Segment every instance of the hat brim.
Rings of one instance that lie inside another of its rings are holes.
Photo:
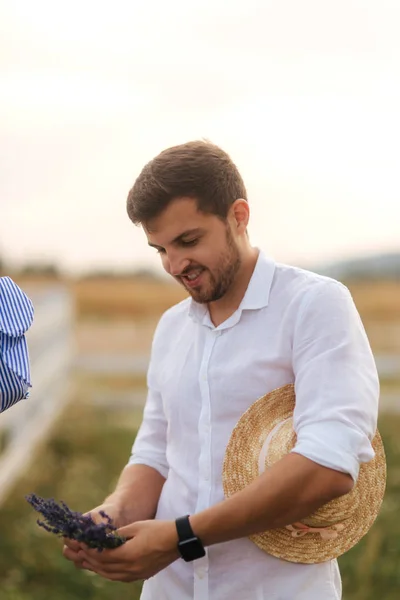
[[[344,528],[334,539],[323,539],[319,533],[310,532],[301,537],[293,537],[292,532],[285,528],[274,529],[250,536],[251,540],[264,551],[276,557],[290,562],[310,564],[324,562],[338,557],[354,546],[368,531],[374,522],[380,510],[386,486],[386,461],[382,440],[377,430],[372,443],[376,456],[368,463],[362,464],[356,484],[359,497],[357,507],[344,524]],[[293,383],[270,392],[253,403],[240,419],[234,429],[225,452],[222,480],[225,496],[229,497],[243,489],[259,476],[258,460],[264,441],[277,424],[292,416],[295,404],[295,393]]]

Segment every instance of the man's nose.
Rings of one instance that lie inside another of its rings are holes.
[[[176,277],[180,276],[185,269],[189,266],[190,262],[187,258],[177,253],[172,253],[167,256],[168,266],[167,270],[172,276]]]

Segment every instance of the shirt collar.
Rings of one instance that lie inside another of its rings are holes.
[[[239,307],[236,312],[240,314],[243,310],[256,310],[268,306],[271,288],[275,270],[275,263],[272,259],[268,257],[260,250],[255,267],[244,296]],[[189,300],[189,316],[201,324],[214,327],[209,317],[207,306],[196,302],[191,298]]]
[[[268,306],[270,294],[275,268],[275,263],[272,259],[268,257],[260,250],[257,261],[246,291],[241,303],[238,309],[245,310],[254,310],[263,308]]]

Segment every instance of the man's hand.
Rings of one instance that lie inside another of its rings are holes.
[[[125,544],[115,549],[109,550],[104,550],[100,553],[81,544],[76,554],[80,567],[93,571],[105,578],[115,581],[129,582],[148,579],[179,558],[179,553],[177,549],[178,538],[174,521],[147,520],[134,523],[121,528],[116,533],[129,539]]]
[[[166,479],[156,470],[146,465],[136,464],[126,466],[121,473],[116,489],[101,505],[89,512],[95,522],[105,521],[99,513],[103,511],[110,517],[116,527],[121,528],[131,524],[153,519],[155,515],[162,488]],[[76,541],[64,538],[65,544],[63,551],[65,558],[72,561],[77,568],[84,568],[82,555],[80,555],[83,545]],[[96,559],[103,555],[106,556],[106,550],[101,553],[95,550]],[[132,533],[128,534],[122,534],[132,538]]]
[[[98,523],[107,521],[100,515],[100,511],[104,511],[112,520],[114,525],[118,527],[124,524],[121,511],[115,504],[106,502],[85,514],[90,514],[93,520]],[[76,567],[81,569],[84,568],[82,564],[82,558],[78,555],[83,546],[80,542],[72,539],[64,538],[63,556],[74,563]]]

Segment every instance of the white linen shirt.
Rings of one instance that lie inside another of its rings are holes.
[[[194,514],[223,500],[222,469],[225,450],[234,426],[248,407],[262,395],[288,383],[295,383],[296,399],[294,426],[297,436],[295,451],[322,465],[350,474],[356,480],[360,463],[369,461],[374,455],[370,442],[376,430],[379,388],[375,364],[365,332],[349,291],[337,281],[297,268],[275,263],[261,252],[240,307],[224,322],[215,328],[206,307],[188,298],[168,310],[162,317],[155,332],[148,374],[148,395],[142,424],[133,447],[129,464],[145,464],[159,471],[166,479],[160,497],[156,518],[172,520],[186,514]],[[340,600],[341,582],[336,560],[310,565],[289,563],[266,554],[247,538],[209,546],[205,558],[186,564],[181,558],[144,583],[141,600]]]

